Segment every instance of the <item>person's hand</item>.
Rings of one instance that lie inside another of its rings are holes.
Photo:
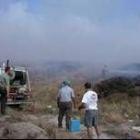
[[[74,105],[74,109],[76,109],[76,105]]]
[[[57,103],[57,107],[59,108],[59,103]]]
[[[79,112],[81,109],[81,107],[78,107]]]
[[[9,92],[7,95],[7,98],[11,97],[10,96]]]

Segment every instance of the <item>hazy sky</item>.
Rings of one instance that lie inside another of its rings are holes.
[[[140,62],[140,0],[0,0],[0,59],[6,59],[8,55],[9,59],[28,60],[64,60],[87,61],[100,62],[107,63],[114,62],[112,63],[121,62]]]

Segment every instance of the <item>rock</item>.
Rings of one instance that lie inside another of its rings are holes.
[[[52,106],[50,105],[47,106],[48,109],[52,109]]]
[[[52,117],[51,119],[48,120],[48,124],[57,124],[58,123],[57,117]],[[63,119],[64,120],[64,119]],[[65,121],[64,121],[65,122]]]
[[[53,113],[57,111],[56,108],[53,108],[52,111]]]
[[[12,116],[5,115],[7,116],[4,116],[0,117],[0,122],[4,122]]]
[[[135,121],[133,120],[128,120],[128,122],[133,123]]]
[[[38,117],[37,117],[33,115],[25,115],[21,118],[26,121],[30,121],[33,122],[31,121],[35,122],[38,121]]]
[[[39,127],[35,125],[30,123],[31,122],[19,122],[21,123],[16,123],[10,124],[7,126],[6,126],[5,130],[6,128],[6,132],[5,137],[9,139],[9,138],[12,139],[38,139],[42,138],[44,139],[48,139],[47,135],[45,131]]]
[[[37,119],[39,118],[34,115],[27,115],[27,119],[28,118],[31,120],[39,120]]]
[[[34,115],[23,115],[22,118],[23,121],[30,122],[36,125],[40,125],[40,119]]]
[[[43,115],[40,117],[41,119],[46,121],[52,119],[52,115],[46,114],[48,115]]]
[[[125,113],[124,115],[127,119],[129,116],[129,115]]]
[[[0,139],[3,138],[6,132],[6,129],[5,128],[1,128],[0,131]]]
[[[103,133],[102,133],[100,137],[100,139],[116,139],[116,138],[107,134]],[[97,137],[96,139],[98,139]]]

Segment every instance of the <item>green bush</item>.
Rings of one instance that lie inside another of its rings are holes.
[[[133,97],[140,96],[140,92],[139,89],[133,88],[135,89],[130,89],[128,92],[128,96],[131,97]]]

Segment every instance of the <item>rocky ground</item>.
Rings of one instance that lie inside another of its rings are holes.
[[[1,117],[0,120],[0,138],[9,139],[47,139],[51,138],[60,139],[87,139],[87,136],[85,127],[82,124],[81,127],[81,131],[79,132],[74,133],[68,132],[64,129],[58,129],[57,126],[57,117],[49,115],[38,116],[34,115],[29,115],[25,114],[27,115],[9,116]],[[107,131],[106,128],[102,127],[101,128],[101,139],[114,139],[118,138],[114,135],[110,133],[110,135]],[[111,126],[110,129],[112,129]]]
[[[83,124],[82,126],[81,124],[81,131],[79,132],[73,133],[67,132],[66,134],[70,135],[69,136],[69,138],[83,139],[87,139],[86,129]],[[60,133],[62,132],[62,133],[66,130],[64,129],[58,129],[57,126],[57,117],[52,117],[49,121],[50,124],[54,124],[52,125],[55,126],[56,130]],[[101,139],[116,139],[116,137],[114,136],[109,135],[106,133],[102,132],[100,138]],[[95,133],[95,138],[97,138],[96,135]],[[65,121],[63,124],[65,125]]]
[[[53,139],[51,138],[58,139],[87,139],[87,136],[86,129],[82,124],[81,127],[81,131],[79,132],[74,133],[68,132],[65,128],[61,129],[60,130],[57,126],[57,115],[55,114],[49,114],[49,113],[44,115],[42,114],[31,113],[20,111],[13,111],[15,112],[10,112],[10,114],[6,116],[2,117],[1,115],[0,120],[0,139],[48,139]],[[135,129],[136,130],[131,129],[135,126],[136,127],[140,125],[139,120],[137,121],[131,120],[127,120],[127,121],[121,124],[113,124],[113,123],[106,125],[101,125],[100,128],[101,134],[100,139],[123,139],[125,138],[125,134],[128,133],[134,137],[132,138],[140,138],[140,133]],[[64,127],[65,125],[65,120],[64,122]],[[95,137],[96,139],[96,134]]]

